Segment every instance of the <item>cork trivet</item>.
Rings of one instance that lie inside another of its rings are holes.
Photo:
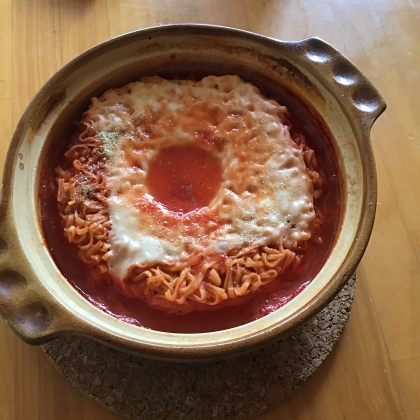
[[[349,315],[355,290],[356,275],[349,282],[332,302],[316,316],[289,337],[252,353],[223,361],[203,364],[186,364],[155,361],[117,351],[88,338],[77,336],[62,337],[42,346],[48,356],[59,371],[77,388],[105,407],[129,419],[179,420],[206,419],[241,419],[253,416],[278,403],[298,388],[320,365],[330,352],[341,334]]]

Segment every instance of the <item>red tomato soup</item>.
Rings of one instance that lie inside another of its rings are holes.
[[[68,242],[57,207],[57,185],[55,168],[61,164],[64,170],[63,154],[81,133],[79,129],[71,127],[58,148],[56,143],[51,149],[40,179],[39,199],[40,213],[46,244],[59,270],[75,289],[98,308],[128,323],[159,331],[178,333],[197,333],[217,331],[239,326],[260,318],[282,307],[305,288],[319,272],[331,250],[340,221],[340,181],[332,148],[331,135],[319,117],[308,111],[307,107],[286,91],[285,97],[277,98],[278,102],[288,107],[291,139],[299,146],[303,141],[314,152],[318,162],[318,171],[323,177],[322,195],[314,197],[314,208],[318,218],[318,222],[304,248],[294,250],[301,263],[293,265],[269,284],[240,298],[210,306],[198,305],[189,313],[163,310],[152,306],[144,299],[124,294],[108,273],[102,273],[83,263],[77,255],[77,247]],[[206,207],[217,195],[222,181],[223,167],[220,159],[208,149],[195,143],[162,147],[149,162],[145,182],[149,194],[168,211],[176,215],[177,223],[192,211]],[[159,210],[150,205],[141,209],[152,213]],[[217,125],[217,118],[212,113],[211,117]]]
[[[216,157],[207,151],[195,145],[186,145],[182,146],[173,146],[161,149],[151,162],[147,172],[146,185],[150,193],[156,200],[164,205],[169,211],[187,213],[199,208],[207,206],[215,196],[219,188],[222,176],[222,170],[220,162]]]

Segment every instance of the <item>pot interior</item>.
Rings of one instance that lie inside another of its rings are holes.
[[[24,250],[33,274],[37,277],[65,310],[73,316],[88,323],[93,336],[97,330],[121,343],[130,341],[142,346],[160,347],[199,348],[239,345],[246,339],[248,347],[261,342],[263,336],[270,338],[289,331],[328,303],[344,283],[343,279],[350,275],[360,259],[369,236],[372,222],[363,220],[363,209],[377,191],[366,182],[374,169],[369,145],[363,137],[360,121],[355,119],[354,102],[340,96],[333,74],[334,63],[327,63],[315,72],[308,60],[308,43],[283,43],[246,33],[226,30],[208,31],[201,27],[192,34],[184,29],[156,28],[126,35],[107,42],[79,56],[62,69],[46,84],[33,101],[25,114],[23,135],[15,152],[12,195],[18,197],[23,191],[30,198],[26,211],[21,211],[18,200],[13,200],[13,212],[20,243],[44,244]],[[100,95],[107,89],[122,86],[143,76],[157,74],[163,77],[179,77],[235,74],[259,87],[268,97],[281,98],[282,104],[300,111],[300,119],[312,121],[313,129],[323,132],[335,157],[340,185],[341,214],[334,244],[325,264],[310,284],[292,300],[278,310],[258,320],[226,331],[197,334],[175,334],[153,331],[123,322],[98,309],[78,293],[61,274],[50,255],[42,233],[39,210],[39,182],[46,160],[56,151],[62,149],[65,136],[71,125],[89,105],[91,97]],[[338,60],[331,54],[330,61]],[[363,156],[361,150],[368,151]]]

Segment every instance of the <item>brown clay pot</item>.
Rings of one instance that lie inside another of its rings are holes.
[[[262,346],[290,333],[327,305],[347,281],[356,268],[367,246],[373,225],[376,206],[376,172],[370,141],[371,125],[386,108],[384,100],[361,72],[335,49],[320,39],[311,38],[295,42],[283,42],[241,30],[209,25],[182,24],[162,26],[129,33],[100,44],[77,57],[56,73],[42,88],[28,106],[15,131],[6,160],[0,209],[0,313],[17,335],[29,344],[41,344],[59,335],[73,333],[86,335],[120,349],[149,357],[180,361],[213,360],[242,353]],[[50,255],[43,238],[38,205],[39,176],[48,152],[68,125],[86,109],[91,98],[111,87],[117,87],[134,80],[139,76],[157,72],[161,74],[184,74],[188,72],[199,74],[237,74],[247,80],[276,92],[285,88],[320,116],[330,131],[342,186],[342,210],[340,227],[332,250],[320,272],[304,290],[282,308],[258,320],[239,327],[219,332],[200,334],[173,334],[154,331],[128,324],[105,313],[91,304],[72,287],[59,271]]]

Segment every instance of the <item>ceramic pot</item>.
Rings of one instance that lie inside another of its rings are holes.
[[[42,88],[28,106],[15,131],[6,160],[0,208],[0,313],[20,338],[31,344],[41,344],[59,335],[73,333],[86,335],[120,349],[149,357],[180,361],[212,360],[235,355],[260,347],[290,333],[327,305],[344,285],[356,268],[366,248],[373,225],[376,206],[376,172],[370,140],[371,125],[387,106],[378,92],[360,71],[335,49],[320,39],[311,38],[295,42],[283,42],[241,30],[209,25],[182,24],[156,27],[129,33],[100,44],[77,57],[56,73]],[[285,89],[317,113],[329,130],[341,181],[341,221],[333,247],[323,267],[311,283],[285,306],[262,318],[242,326],[223,331],[203,334],[176,334],[154,331],[126,323],[107,314],[93,305],[74,289],[58,270],[46,246],[40,221],[38,188],[40,175],[49,151],[71,121],[78,119],[93,97],[109,88],[121,86],[145,74],[183,74],[187,72],[202,74],[235,74],[273,92]]]

